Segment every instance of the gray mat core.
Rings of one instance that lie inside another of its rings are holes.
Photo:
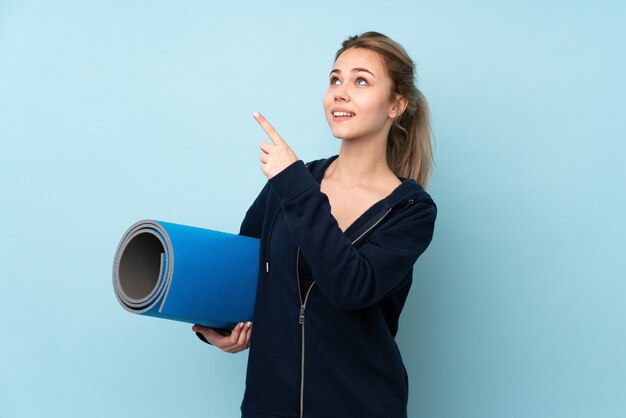
[[[125,248],[119,264],[119,280],[121,288],[124,294],[131,299],[141,299],[149,295],[156,286],[158,280],[161,267],[161,256],[164,252],[164,248],[160,240],[154,235],[150,233],[141,233],[130,240]]]

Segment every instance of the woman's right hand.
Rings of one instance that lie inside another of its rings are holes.
[[[249,348],[252,329],[252,322],[239,322],[233,329],[230,335],[224,335],[212,328],[199,325],[193,325],[192,331],[201,333],[208,342],[226,352],[233,354]]]

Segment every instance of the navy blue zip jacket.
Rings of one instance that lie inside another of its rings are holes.
[[[327,196],[320,191],[320,183],[327,167],[337,156],[307,164],[297,161],[270,179],[248,211],[241,226],[240,234],[261,239],[261,259],[244,399],[241,408],[243,418],[292,417],[330,418],[407,417],[408,379],[395,339],[399,317],[411,285],[413,264],[431,242],[437,207],[424,189],[412,179],[405,179],[391,194],[368,209],[343,233],[332,214]],[[298,264],[303,256],[309,266],[314,283],[306,289],[300,289]]]

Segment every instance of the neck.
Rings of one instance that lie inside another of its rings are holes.
[[[335,161],[328,175],[333,177],[340,182],[345,182],[353,184],[366,183],[371,183],[376,180],[383,178],[387,175],[392,174],[386,159],[386,141],[369,141],[362,139],[352,139],[350,140],[342,140],[339,156]]]

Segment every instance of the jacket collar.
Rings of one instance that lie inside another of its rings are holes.
[[[412,199],[416,202],[430,199],[430,197],[420,184],[419,184],[413,179],[399,178],[402,182],[399,186],[390,193],[387,197],[383,199],[384,203],[384,208],[386,209],[405,204]],[[314,161],[307,164],[312,175],[317,182],[320,183],[327,168],[339,155],[335,155],[328,158]]]

